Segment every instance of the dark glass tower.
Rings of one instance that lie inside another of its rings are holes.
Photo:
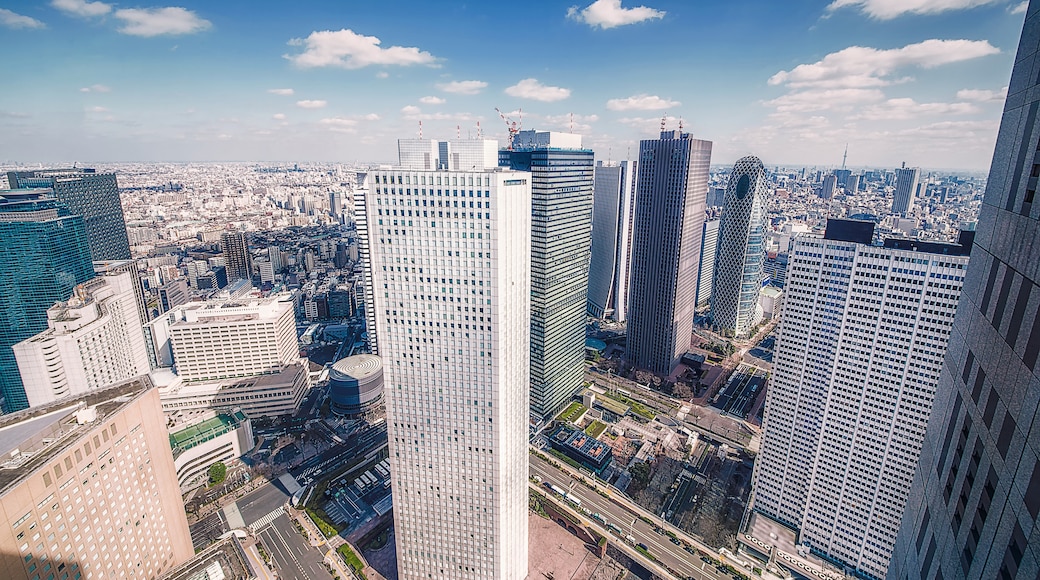
[[[1037,67],[1040,38],[1040,1],[1030,1],[994,152],[975,242],[919,462],[889,568],[888,579],[936,578],[1037,579],[1040,562],[1040,415],[1040,261],[1040,205],[1035,198],[1040,167],[1040,96]]]
[[[499,163],[512,169],[532,172],[531,347],[531,380],[530,403],[532,412],[543,418],[551,418],[583,384],[585,327],[591,242],[594,152],[581,148],[581,136],[554,132],[521,131],[514,140],[512,149],[500,151]]]
[[[15,344],[48,328],[46,310],[57,301],[69,299],[75,286],[95,277],[83,217],[71,214],[66,207],[58,203],[50,189],[22,189],[18,190],[0,190],[0,271],[0,393],[4,413],[26,408],[28,404],[12,348]]]
[[[705,213],[712,143],[678,131],[661,132],[660,139],[641,141],[631,256],[626,356],[633,366],[662,374],[669,374],[688,348],[691,340],[702,233]]]
[[[248,235],[243,232],[229,232],[222,235],[221,244],[226,263],[227,280],[241,279],[251,280],[252,268],[251,256],[248,249]]]
[[[72,214],[82,216],[90,244],[90,251],[94,261],[127,260],[132,259],[115,173],[96,173],[94,169],[84,168],[7,172],[10,188],[52,188],[60,204],[65,205]]]

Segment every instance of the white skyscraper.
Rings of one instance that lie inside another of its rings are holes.
[[[754,477],[753,510],[799,530],[799,542],[827,558],[875,579],[885,576],[920,452],[960,293],[971,244],[969,235],[962,246],[891,238],[883,246],[872,246],[873,223],[830,220],[824,238],[800,237],[794,241],[785,289],[786,297],[776,348],[774,373],[766,395],[763,442]]]
[[[598,318],[609,318],[619,322],[626,321],[632,228],[631,222],[635,203],[636,161],[623,161],[613,165],[598,163],[594,170],[593,223],[591,257],[588,290],[588,314]]]
[[[715,259],[718,245],[718,239],[720,220],[715,219],[704,221],[703,228],[699,261],[696,291],[696,303],[698,307],[708,304],[711,298],[714,280]]]
[[[100,276],[78,286],[70,300],[56,304],[47,311],[49,329],[16,344],[13,348],[30,408],[40,406],[65,397],[76,396],[147,373],[150,369],[134,286],[137,281],[129,272]]]
[[[531,224],[531,174],[494,168],[463,171],[406,169],[373,170],[357,198],[365,217],[359,224],[366,275],[370,331],[383,362],[391,470],[394,478],[394,510],[399,576],[403,579],[524,579],[527,574],[527,447],[529,384]]]
[[[896,184],[891,211],[897,214],[905,215],[913,211],[916,193],[918,189],[920,169],[916,168],[908,168],[904,167],[896,170]]]

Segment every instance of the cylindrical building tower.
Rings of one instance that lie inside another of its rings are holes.
[[[762,318],[762,311],[758,304],[758,297],[761,285],[764,257],[764,240],[766,224],[765,196],[767,187],[764,167],[760,159],[754,156],[748,156],[738,160],[734,166],[725,194],[718,239],[711,304],[711,314],[714,325],[722,332],[733,337],[745,337]]]
[[[383,401],[383,376],[381,359],[377,355],[361,354],[342,359],[334,364],[329,373],[329,393],[331,410],[338,415],[356,416],[370,412]]]

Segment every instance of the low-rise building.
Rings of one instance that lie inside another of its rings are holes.
[[[183,492],[202,484],[208,476],[209,467],[217,462],[230,463],[256,446],[250,419],[240,409],[228,413],[209,412],[198,414],[192,414],[188,419],[171,429],[169,436],[176,469],[178,484]]]

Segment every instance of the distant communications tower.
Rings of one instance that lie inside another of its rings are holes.
[[[843,155],[842,170],[846,169],[846,165],[848,149],[848,144],[846,144],[845,150]]]
[[[665,131],[666,125],[667,113],[665,112],[662,116],[660,124],[660,130],[662,133]]]
[[[422,126],[422,122],[420,119],[418,122],[418,136],[420,140],[423,138]]]
[[[506,125],[508,136],[508,143],[507,150],[513,150],[515,140],[518,133],[522,127],[522,110],[518,109],[519,122],[515,121],[508,117],[497,107],[494,109],[499,113],[500,117]]]

